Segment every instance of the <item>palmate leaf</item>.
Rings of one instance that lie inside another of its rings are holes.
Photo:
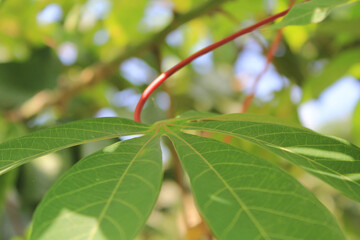
[[[272,164],[235,147],[214,140],[184,133],[184,131],[206,131],[230,135],[251,141],[280,155],[311,172],[356,199],[358,196],[359,148],[345,142],[320,135],[304,128],[259,116],[247,114],[224,115],[220,116],[212,114],[191,112],[179,118],[156,123],[151,127],[128,120],[116,118],[95,119],[76,122],[38,132],[0,145],[0,165],[4,171],[44,154],[83,142],[132,134],[145,134],[145,136],[112,145],[80,161],[54,185],[36,210],[30,239],[87,239],[132,239],[140,230],[153,207],[160,189],[161,177],[161,157],[159,145],[159,137],[164,134],[169,136],[175,147],[183,165],[189,176],[199,208],[212,230],[219,239],[237,239],[240,235],[245,239],[345,239],[332,216],[309,191],[304,188],[294,179]]]
[[[81,240],[100,240],[104,239],[111,240],[119,240],[132,239],[141,230],[155,203],[160,189],[162,173],[161,153],[158,136],[154,133],[153,135],[146,135],[142,137],[114,144],[81,160],[56,183],[47,194],[35,212],[31,239],[36,240],[48,239],[55,240],[70,240],[74,239]]]
[[[99,118],[95,119],[82,120],[65,124],[35,132],[19,138],[0,144],[0,175],[30,160],[47,154],[59,150],[87,142],[111,138],[120,136],[145,133],[145,132],[150,130],[148,126],[127,119],[115,118]]]
[[[177,120],[172,123],[168,123],[168,125],[175,126],[183,130],[192,130],[212,132],[224,134],[247,140],[267,149],[301,167],[339,190],[349,197],[360,202],[360,149],[344,140],[324,136],[308,129],[274,119],[267,116],[247,114],[231,114],[192,120]]]
[[[271,163],[245,152],[240,149],[212,139],[182,133],[178,128],[173,129],[169,127],[167,135],[173,143],[183,166],[190,178],[191,184],[199,209],[217,238],[222,240],[245,239],[257,240],[264,239],[268,240],[301,239],[328,239],[338,240],[345,239],[335,220],[323,205],[306,189],[292,177]]]

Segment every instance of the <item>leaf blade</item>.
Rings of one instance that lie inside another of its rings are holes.
[[[157,132],[153,136],[147,135],[142,137],[114,144],[94,154],[90,155],[79,162],[69,171],[52,187],[35,212],[33,228],[31,239],[107,239],[132,239],[144,224],[154,205],[160,190],[162,173],[161,162],[161,154]]]
[[[189,175],[193,191],[200,210],[217,237],[221,239],[237,239],[239,235],[246,239],[345,239],[334,219],[328,211],[310,192],[300,185],[297,181],[281,170],[268,162],[234,147],[215,140],[179,132],[167,134],[173,142],[184,168]]]
[[[313,1],[304,2],[300,4],[295,5],[284,18],[282,21],[268,28],[276,29],[291,25],[304,25],[314,23],[318,23],[324,20],[328,15],[330,10],[343,4],[354,2],[355,1],[343,0],[311,0]]]
[[[149,126],[140,124],[128,119],[112,118],[97,118],[77,121],[38,131],[19,138],[8,141],[0,144],[0,174],[2,174],[37,157],[72,146],[91,141],[95,141],[105,139],[126,135],[139,134],[144,133],[149,130]]]
[[[190,122],[191,121],[181,123],[177,122],[177,126],[183,129],[214,132],[229,135],[249,141],[258,145],[276,154],[301,167],[339,190],[349,197],[360,202],[360,149],[344,140],[333,138],[319,134],[303,127],[297,126],[291,123],[286,123],[280,120],[260,115],[248,114],[230,114],[209,118],[200,119]]]

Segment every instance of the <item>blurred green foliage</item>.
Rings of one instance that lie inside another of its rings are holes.
[[[169,68],[195,51],[273,13],[279,12],[288,6],[288,0],[225,1],[197,0],[140,0],[134,1],[118,0],[59,0],[55,1],[2,0],[0,6],[0,142],[45,127],[75,120],[100,116],[118,116],[131,119],[139,95],[157,74]],[[294,122],[299,121],[299,107],[308,100],[317,99],[333,84],[346,75],[359,84],[360,72],[360,3],[354,0],[352,4],[337,5],[330,11],[326,9],[328,16],[322,23],[300,26],[289,26],[284,29],[284,38],[276,54],[271,71],[275,76],[264,78],[264,94],[257,94],[248,112],[266,114]],[[267,49],[275,35],[276,28],[266,27],[232,42],[184,68],[165,83],[149,100],[143,112],[143,121],[149,123],[177,115],[189,110],[207,111],[219,113],[240,112],[252,82],[263,65]],[[92,145],[87,144],[48,156],[0,177],[0,239],[22,239],[30,223],[34,208],[54,181],[77,160],[96,149],[100,149],[105,144],[100,142]],[[289,165],[271,154],[246,143],[240,143],[246,149],[262,156],[266,156],[300,179],[303,184],[312,190],[335,215],[351,240],[359,240],[360,206],[293,166]],[[166,165],[165,184],[156,208],[143,233],[138,239],[179,239],[186,234],[181,220],[182,202],[168,195],[180,196],[180,188],[174,183],[173,164],[170,160]],[[330,133],[346,138],[356,144],[360,145],[360,102],[358,106],[340,120],[328,119],[319,131]],[[293,89],[300,89],[300,96],[295,94]],[[257,61],[249,58],[255,54]],[[342,108],[333,108],[334,113]],[[172,158],[170,153],[167,160]]]

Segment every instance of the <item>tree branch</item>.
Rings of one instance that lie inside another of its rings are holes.
[[[279,18],[285,16],[289,12],[290,8],[286,10],[281,12],[264,19],[227,37],[208,46],[191,55],[180,62],[165,72],[160,75],[144,90],[136,107],[134,114],[134,120],[141,123],[141,117],[140,117],[142,109],[145,103],[148,98],[152,93],[156,89],[167,79],[175,73],[190,63],[197,58],[220,47],[225,44],[245,34],[249,33],[262,26],[266,24],[270,23]]]

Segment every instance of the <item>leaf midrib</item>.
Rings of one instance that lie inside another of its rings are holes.
[[[88,240],[93,240],[96,233],[101,223],[104,218],[107,211],[116,193],[127,173],[132,166],[134,162],[139,155],[143,150],[158,134],[160,128],[158,128],[148,141],[143,145],[133,158],[129,163],[128,167],[125,170],[115,186],[108,200],[107,201],[96,222],[96,224],[91,231],[88,237]]]
[[[168,123],[169,126],[182,127],[186,128],[189,130],[202,130],[217,133],[225,134],[234,136],[239,137],[243,139],[249,138],[254,140],[255,144],[257,143],[255,142],[259,142],[274,148],[279,148],[279,146],[273,144],[262,140],[261,139],[257,139],[247,135],[243,135],[238,133],[228,132],[230,131],[221,130],[210,128],[194,126],[181,125],[177,124],[172,124]],[[318,162],[314,161],[306,156],[296,153],[285,148],[282,149],[287,152],[288,152],[297,156],[305,159],[306,160],[310,163],[317,165],[326,169],[330,172],[341,177],[345,180],[346,180],[345,183],[349,188],[352,192],[356,194],[350,186],[348,186],[348,182],[350,182],[360,187],[360,183],[358,183],[354,181],[350,178],[345,175],[342,174]]]
[[[200,153],[190,144],[185,140],[175,133],[163,126],[164,130],[170,134],[178,138],[179,139],[197,154],[208,166],[216,175],[229,191],[231,194],[236,200],[240,206],[249,217],[255,226],[258,230],[262,237],[267,240],[270,240],[270,238],[266,232],[262,227],[255,217],[247,207],[247,206],[236,194],[232,189],[231,187],[219,173],[216,169],[214,169],[210,163],[203,157],[201,153]]]
[[[0,167],[0,175],[20,165],[24,162],[29,161],[27,160],[32,159],[58,151],[66,148],[91,142],[104,140],[116,137],[123,136],[131,134],[131,135],[142,134],[143,134],[154,129],[149,129],[145,131],[135,132],[130,132],[118,134],[113,134],[102,137],[85,140],[73,143],[74,144],[69,144],[65,145],[49,150],[44,151],[21,159],[15,161],[3,159],[0,159],[0,163],[3,161],[12,161],[11,163]]]

